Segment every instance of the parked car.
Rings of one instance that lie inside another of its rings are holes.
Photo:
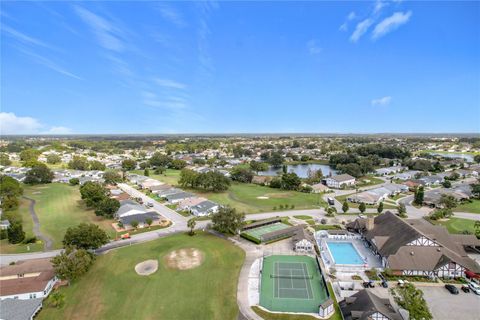
[[[371,280],[367,282],[363,282],[363,287],[366,288],[374,288],[375,286],[374,282]]]
[[[329,205],[333,206],[335,203],[333,198],[332,197],[328,197],[327,200]]]
[[[445,287],[450,293],[455,295],[459,294],[459,292],[457,288],[453,285],[449,284],[446,284]]]
[[[385,280],[384,279],[381,283],[382,287],[384,288],[388,288],[388,282]]]
[[[475,293],[475,294],[480,295],[480,286],[474,282],[472,281],[468,283],[469,288]]]
[[[126,234],[122,234],[120,237],[122,241],[123,240],[130,239],[131,237],[129,233],[124,233]]]
[[[466,293],[469,293],[470,291],[470,289],[468,285],[462,285],[461,290]]]
[[[151,202],[148,202],[147,205],[147,207],[151,208],[155,205]]]

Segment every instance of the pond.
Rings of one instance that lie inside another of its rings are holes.
[[[459,158],[463,159],[468,162],[473,162],[474,160],[474,155],[470,154],[458,153],[442,153],[430,152],[429,154],[437,156],[439,156],[447,158]]]
[[[320,164],[313,164],[305,164],[287,165],[287,171],[296,173],[300,178],[307,178],[309,170],[312,171],[321,170],[324,176],[327,176],[331,174],[334,175],[336,174],[336,171],[328,165]],[[280,167],[271,167],[266,171],[259,172],[259,175],[266,176],[273,176],[278,175],[279,171],[281,174],[282,168]]]

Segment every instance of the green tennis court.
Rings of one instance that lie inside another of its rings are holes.
[[[262,235],[275,231],[285,229],[291,227],[288,225],[278,222],[276,223],[267,225],[256,228],[249,230],[243,232],[261,241],[262,239]]]
[[[314,258],[307,256],[278,256],[265,257],[263,260],[260,295],[260,305],[272,311],[318,313],[320,304],[327,300],[328,296],[327,288],[325,287],[322,275]]]

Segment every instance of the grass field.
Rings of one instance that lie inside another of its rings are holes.
[[[455,209],[454,207],[454,211],[461,212],[479,213],[480,215],[480,200],[475,199],[470,202],[466,202],[458,205]]]
[[[149,177],[171,185],[174,186],[178,184],[178,181],[180,177],[180,170],[169,169],[165,169],[167,170],[162,174],[154,174],[154,170],[150,170],[150,174]],[[134,173],[142,175],[144,174],[144,170],[135,170],[131,172]]]
[[[461,233],[466,230],[470,232],[475,235],[475,231],[474,227],[475,221],[473,220],[458,218],[453,217],[446,221],[439,221],[431,220],[429,219],[430,222],[434,224],[439,224],[445,226],[450,233],[457,234]]]
[[[92,269],[79,281],[61,289],[66,297],[66,305],[61,309],[51,309],[44,306],[37,319],[41,320],[72,319],[203,319],[236,319],[238,314],[236,299],[238,275],[244,259],[244,251],[227,241],[212,235],[198,232],[193,238],[183,233],[150,242],[116,250],[98,257]],[[203,251],[205,259],[202,265],[193,269],[181,271],[164,267],[163,257],[173,250],[192,247]],[[152,275],[144,277],[137,275],[134,270],[136,264],[147,259],[159,259],[159,270]]]
[[[280,205],[284,206],[288,205],[289,210],[293,204],[295,209],[307,209],[318,208],[319,200],[321,205],[325,203],[318,194],[310,194],[293,191],[288,191],[261,186],[253,184],[233,183],[227,192],[215,193],[205,193],[194,191],[197,195],[205,197],[213,201],[223,205],[229,205],[241,212],[251,213],[267,212],[272,211],[275,206],[278,210]],[[260,197],[267,197],[266,199],[258,198]]]
[[[370,175],[369,176],[365,176],[358,179],[357,184],[358,187],[362,187],[371,186],[384,183],[385,181],[377,177]]]
[[[97,224],[108,233],[110,237],[115,238],[115,233],[111,225],[112,220],[107,220],[96,216],[93,210],[87,210],[81,200],[78,186],[70,186],[66,184],[53,183],[49,184],[32,186],[24,186],[24,196],[36,200],[35,210],[40,222],[40,231],[53,240],[53,248],[55,249],[63,247],[61,242],[68,227],[75,226],[83,222],[89,222]],[[27,235],[32,235],[33,222],[28,210],[29,201],[22,200],[19,210],[23,218],[23,227]],[[1,246],[1,253],[25,251],[26,245],[12,245],[9,244]],[[37,248],[31,248],[31,251],[38,250],[42,250],[41,245]]]

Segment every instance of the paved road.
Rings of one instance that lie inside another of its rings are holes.
[[[44,245],[44,251],[48,251],[52,249],[52,247],[53,241],[47,236],[43,234],[40,230],[40,224],[37,214],[36,216],[35,207],[36,201],[33,199],[24,196],[23,198],[24,198],[30,201],[29,210],[31,216],[34,224],[33,227],[33,232],[35,236],[43,241]]]

